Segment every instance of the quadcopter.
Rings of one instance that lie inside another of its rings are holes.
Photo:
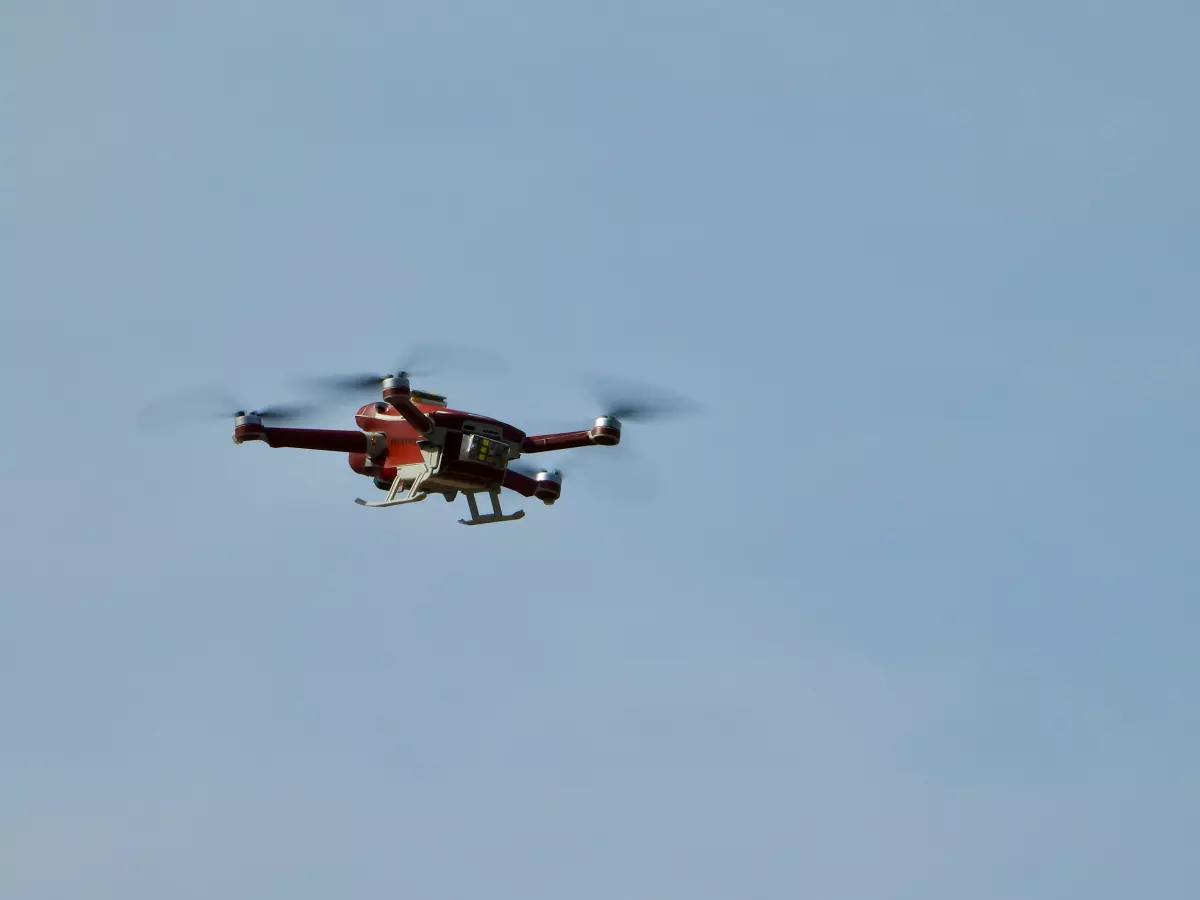
[[[613,447],[621,442],[622,421],[647,420],[670,410],[654,400],[616,401],[585,430],[531,435],[514,426],[491,417],[449,408],[445,396],[411,387],[408,370],[392,374],[351,376],[325,380],[338,391],[358,391],[378,387],[381,399],[361,406],[355,414],[356,430],[329,430],[271,426],[265,423],[293,418],[298,413],[285,407],[234,413],[233,443],[262,442],[273,448],[297,448],[347,454],[351,470],[370,479],[386,496],[380,501],[355,500],[366,508],[390,508],[419,502],[438,494],[451,503],[462,493],[467,502],[471,516],[458,521],[469,526],[515,521],[524,517],[522,509],[506,514],[500,506],[503,488],[551,506],[561,497],[563,472],[552,468],[530,468],[514,464],[521,456],[586,447]],[[491,512],[482,514],[476,497],[484,493],[490,498]]]

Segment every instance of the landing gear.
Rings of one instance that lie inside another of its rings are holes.
[[[430,495],[422,488],[431,473],[425,469],[409,486],[405,494],[405,483],[399,473],[389,486],[375,478],[376,484],[382,489],[387,487],[388,493],[383,501],[369,502],[359,498],[355,502],[362,506],[372,508],[384,508],[422,501]],[[492,513],[481,514],[476,499],[476,492],[462,491],[467,500],[471,515],[470,519],[459,519],[460,523],[467,525],[479,525],[518,520],[524,517],[525,513],[519,510],[511,514],[504,514],[501,508],[499,489],[486,492],[491,499]],[[453,502],[460,491],[445,491],[441,494],[447,502]]]
[[[524,512],[520,510],[508,515],[503,514],[501,509],[498,490],[489,491],[493,513],[480,515],[474,492],[465,494],[471,513],[471,519],[459,519],[460,523],[466,525],[478,525],[517,520],[524,517]]]
[[[370,502],[357,497],[355,502],[362,506],[372,508],[385,508],[398,505],[422,501],[428,496],[420,487],[429,476],[429,472],[426,468],[412,483],[405,498],[399,496],[404,488],[403,477],[398,473],[392,483],[385,500]],[[376,485],[380,481],[376,479]]]
[[[466,497],[471,514],[470,518],[458,520],[464,525],[482,525],[517,520],[525,516],[523,510],[505,515],[500,504],[500,484],[480,489],[448,488],[443,478],[434,474],[439,471],[440,447],[422,447],[424,462],[419,465],[409,465],[397,470],[395,477],[390,483],[377,477],[373,480],[377,487],[388,492],[384,500],[372,502],[356,498],[356,504],[371,508],[384,508],[422,501],[432,493],[442,495],[447,502],[453,502],[461,492]],[[481,514],[476,499],[478,493],[486,493],[491,500],[492,512]],[[562,478],[558,475],[556,483],[538,483],[538,488],[557,489]],[[520,492],[546,500],[541,491],[526,490]],[[557,490],[553,490],[553,496],[557,498]]]

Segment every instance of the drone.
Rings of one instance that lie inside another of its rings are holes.
[[[562,495],[563,474],[558,468],[531,468],[517,462],[522,456],[587,447],[612,447],[620,444],[623,421],[644,421],[672,411],[669,404],[644,399],[611,401],[588,429],[533,435],[495,418],[450,408],[444,395],[412,388],[409,370],[385,375],[355,375],[322,380],[327,386],[342,392],[355,392],[378,387],[380,399],[361,406],[355,414],[356,431],[281,427],[265,423],[290,419],[300,414],[294,409],[278,407],[254,411],[238,410],[234,415],[233,443],[262,442],[273,448],[295,448],[347,454],[350,468],[387,494],[382,500],[355,499],[364,508],[390,508],[420,502],[436,494],[453,503],[461,493],[465,498],[471,515],[458,521],[469,526],[515,521],[525,517],[523,509],[507,514],[501,508],[501,491],[506,489],[551,507]],[[477,497],[485,493],[490,500],[491,512],[481,513]]]

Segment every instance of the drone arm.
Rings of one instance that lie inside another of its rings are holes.
[[[433,422],[431,418],[422,412],[405,396],[394,396],[385,398],[401,415],[406,421],[422,435],[426,435],[433,429]]]
[[[595,445],[612,446],[620,442],[621,433],[620,422],[613,416],[604,416],[597,418],[592,429],[533,436],[526,437],[521,446],[521,453],[532,453],[576,448]]]
[[[322,430],[268,427],[262,429],[264,437],[260,438],[273,448],[282,447],[352,453],[367,453],[369,449],[369,437],[362,431]]]
[[[502,482],[503,486],[527,497],[532,497],[535,493],[539,483],[534,479],[518,472],[509,469],[505,471]]]
[[[562,477],[560,473],[541,472],[534,478],[508,468],[504,474],[502,482],[503,487],[510,489],[527,497],[533,497],[540,500],[547,505],[551,505],[558,500],[561,494]]]
[[[561,450],[590,446],[594,443],[591,432],[587,431],[570,432],[526,437],[521,446],[521,453],[531,453]]]
[[[432,419],[417,408],[411,401],[411,392],[407,376],[402,373],[385,380],[382,394],[383,399],[392,405],[410,425],[423,435],[427,435],[434,428]]]

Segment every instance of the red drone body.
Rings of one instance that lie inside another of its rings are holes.
[[[502,487],[551,505],[561,496],[562,474],[547,469],[526,475],[509,467],[520,455],[596,445],[611,446],[620,443],[621,423],[614,415],[599,416],[589,430],[530,436],[518,428],[492,418],[447,408],[443,396],[411,389],[405,372],[382,380],[382,400],[362,406],[356,413],[357,431],[266,427],[258,413],[237,413],[233,442],[262,441],[273,447],[288,447],[346,453],[353,471],[373,479],[376,486],[387,491],[387,498],[378,502],[355,501],[367,507],[390,507],[419,501],[437,493],[452,502],[460,492],[466,496],[472,518],[459,520],[468,526],[523,518],[522,510],[505,516],[500,508],[499,497]],[[488,493],[494,511],[481,515],[474,495]]]

